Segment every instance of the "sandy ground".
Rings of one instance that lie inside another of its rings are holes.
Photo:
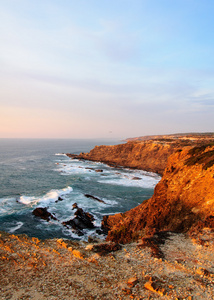
[[[170,233],[164,244],[158,246],[162,255],[157,255],[150,247],[140,246],[141,242],[122,245],[120,250],[104,253],[99,251],[105,248],[100,242],[96,243],[76,242],[67,240],[57,239],[43,241],[25,236],[16,236],[1,232],[0,237],[0,299],[98,299],[196,299],[204,299],[209,300],[214,299],[214,233],[208,229],[204,229],[203,234],[199,235],[194,238],[181,234]]]

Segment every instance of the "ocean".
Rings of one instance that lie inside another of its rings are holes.
[[[101,163],[72,159],[64,154],[69,153],[78,154],[82,152],[88,152],[96,145],[114,145],[122,142],[117,140],[112,140],[44,139],[0,139],[0,230],[15,234],[25,234],[43,239],[52,238],[82,239],[87,240],[89,236],[96,236],[96,229],[83,229],[84,235],[80,237],[72,230],[62,225],[62,222],[67,221],[74,218],[74,211],[71,206],[75,203],[86,212],[90,213],[95,217],[94,225],[98,228],[101,226],[102,216],[126,211],[136,206],[152,196],[154,188],[160,179],[158,174],[137,170],[132,170],[124,168],[113,168]],[[46,207],[49,212],[55,216],[57,220],[46,221],[34,216],[32,213],[36,207]],[[86,193],[104,201],[103,203],[95,199],[86,197]],[[59,197],[64,200],[58,202]]]

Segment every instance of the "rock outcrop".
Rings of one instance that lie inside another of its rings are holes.
[[[119,166],[140,169],[147,171],[151,171],[157,173],[162,174],[165,168],[168,157],[176,150],[180,147],[179,145],[164,143],[166,142],[152,141],[145,142],[128,142],[128,143],[110,146],[97,146],[88,153],[82,153],[78,155],[67,155],[73,158],[83,159],[87,160],[103,162],[111,166]]]
[[[109,146],[101,145],[103,146],[97,146],[88,153],[82,153],[78,155],[72,154],[66,154],[71,158],[102,162],[110,165],[118,167],[119,166],[144,170],[157,173],[162,175],[165,169],[167,162],[169,156],[174,153],[178,150],[188,146],[200,145],[206,143],[214,138],[214,136],[208,135],[204,135],[203,137],[196,135],[196,137],[192,136],[183,136],[174,135],[176,136],[169,135],[171,136],[155,136],[150,139],[131,141],[126,142],[128,143]]]
[[[46,207],[38,207],[34,209],[32,213],[34,216],[38,217],[47,221],[50,221],[50,219],[56,220],[58,219],[54,216],[49,212],[48,212]]]
[[[72,229],[76,234],[80,236],[84,235],[83,230],[84,229],[90,229],[95,228],[93,221],[95,220],[92,214],[83,211],[83,209],[78,207],[76,203],[73,204],[73,209],[76,209],[76,212],[74,213],[75,217],[72,219],[68,221],[62,222],[62,225],[66,226],[68,228],[72,228]]]
[[[89,194],[85,194],[85,197],[90,198],[99,202],[104,203],[105,203],[104,200],[100,199],[99,198]]]
[[[145,201],[135,208],[125,213],[121,213],[111,216],[104,216],[102,224],[103,229],[108,230],[107,240],[123,243],[129,242],[142,236],[160,231],[186,232],[198,227],[209,227],[214,228],[214,143],[209,143],[199,146],[186,148],[177,151],[169,157],[167,165],[162,178],[155,188],[154,195],[150,199]]]

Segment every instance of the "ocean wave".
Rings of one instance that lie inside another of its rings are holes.
[[[61,175],[67,175],[86,174],[90,174],[91,176],[96,175],[96,172],[98,172],[102,169],[103,172],[103,168],[106,170],[111,168],[106,165],[105,165],[102,163],[96,162],[82,161],[74,159],[70,160],[69,158],[69,160],[59,161],[58,160],[56,164],[57,166],[56,171],[61,172]]]
[[[19,197],[16,198],[16,201],[19,203],[29,206],[29,205],[32,206],[39,203],[40,204],[48,205],[51,202],[55,202],[60,197],[65,196],[74,190],[73,189],[73,188],[69,186],[68,187],[61,189],[57,189],[55,190],[53,189],[48,192],[43,196],[41,197],[31,196],[27,196],[23,195]]]
[[[23,222],[16,222],[15,227],[13,227],[9,229],[9,233],[13,233],[17,230],[21,228],[24,224]]]
[[[18,202],[18,197],[8,197],[4,198],[1,198],[0,201],[0,216],[11,215],[16,212],[19,208],[20,204]]]
[[[21,203],[25,205],[33,204],[34,203],[38,202],[38,199],[36,197],[24,196],[25,195],[21,196],[18,198],[17,197],[17,202]]]
[[[55,153],[56,156],[68,156],[64,153]]]
[[[117,177],[105,178],[98,180],[99,183],[106,184],[124,186],[131,187],[150,188],[154,188],[159,181],[159,179],[155,179],[157,178],[147,176],[137,177],[125,175],[120,175],[120,177]]]
[[[65,196],[73,191],[73,188],[69,186],[63,189],[54,190],[54,189],[49,191],[49,192],[45,194],[42,198],[39,199],[38,203],[40,204],[44,204],[45,206],[49,204],[51,202],[55,202],[60,197],[64,197],[62,196],[66,197]]]
[[[124,169],[118,169],[112,168],[102,163],[96,162],[90,162],[86,161],[86,162],[79,161],[69,160],[69,162],[61,162],[57,163],[58,167],[57,170],[63,175],[84,175],[90,176],[84,179],[90,179],[90,177],[97,178],[98,182],[111,184],[116,185],[132,186],[141,187],[145,187],[145,188],[149,187],[153,188],[160,180],[161,178],[158,174],[141,170],[131,170],[126,168]]]
[[[60,167],[56,170],[61,172],[61,175],[67,175],[84,174],[91,174],[91,175],[95,173],[95,169],[94,171],[93,169],[88,167],[84,167],[80,165],[64,164],[59,163],[58,166]]]

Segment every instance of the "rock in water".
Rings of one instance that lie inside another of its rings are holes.
[[[59,196],[57,200],[54,202],[56,203],[60,201],[61,201],[65,200],[63,198]]]
[[[85,234],[81,231],[84,229],[90,229],[95,228],[94,224],[93,223],[94,219],[93,215],[87,212],[84,212],[82,208],[79,208],[77,204],[75,202],[73,205],[73,209],[76,209],[75,216],[74,218],[68,221],[62,222],[63,225],[67,227],[71,227],[78,235],[82,235]]]
[[[75,217],[74,219],[76,224],[77,222],[78,226],[82,228],[82,229],[87,228],[93,228],[95,227],[93,223],[94,219],[93,215],[87,212],[84,212],[82,208],[77,208],[76,212],[75,213]]]
[[[43,219],[47,221],[50,221],[50,218],[54,220],[57,220],[56,217],[55,217],[49,212],[48,212],[46,207],[42,208],[44,207],[39,207],[33,210],[35,211],[31,212],[37,217],[41,217],[39,218]]]
[[[98,201],[102,203],[106,203],[104,201],[94,196],[89,194],[85,194],[85,197],[90,198],[91,198]]]

